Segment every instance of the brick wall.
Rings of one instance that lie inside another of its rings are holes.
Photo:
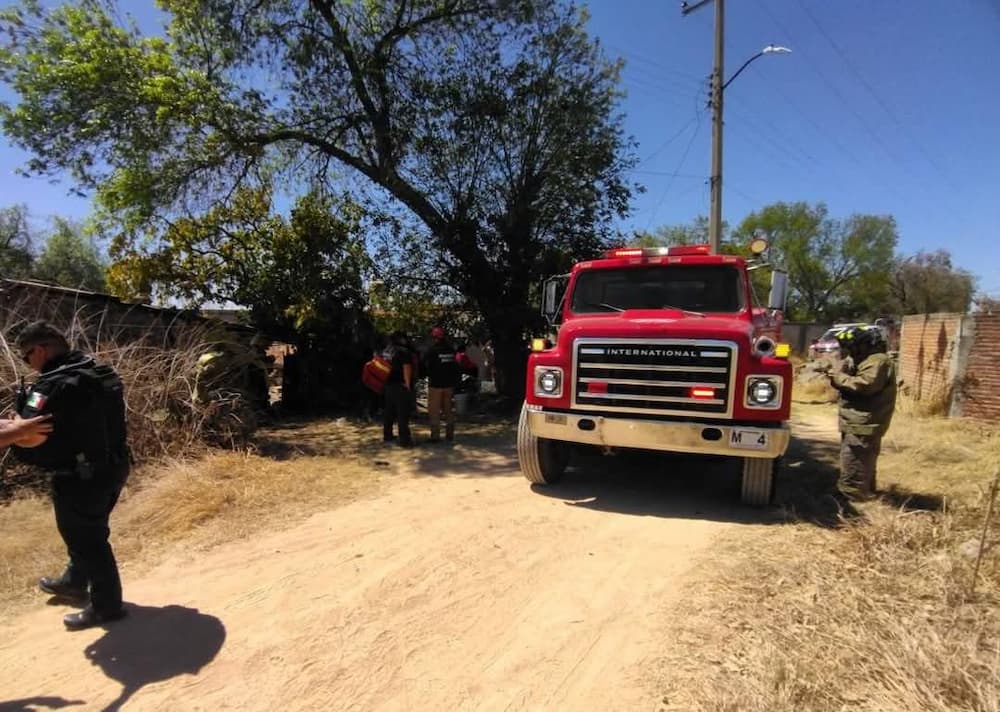
[[[950,401],[951,380],[949,376],[953,357],[956,352],[958,337],[961,332],[963,314],[943,314],[913,315],[904,317],[900,339],[899,360],[899,377],[902,382],[900,396],[920,403],[928,404],[943,400]]]
[[[974,339],[965,366],[965,376],[960,394],[961,406],[961,416],[1000,420],[1000,314],[974,314],[972,318],[974,329]]]
[[[901,383],[900,396],[934,411],[940,410],[954,416],[1000,420],[1000,314],[930,314],[908,316],[903,319],[900,343],[899,376]]]

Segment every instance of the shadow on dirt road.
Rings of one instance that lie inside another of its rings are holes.
[[[577,453],[561,481],[553,485],[531,487],[537,494],[563,500],[567,506],[639,516],[697,519],[753,524],[783,522],[780,512],[770,509],[756,510],[739,503],[739,464],[725,458],[689,457],[635,451],[606,456],[596,453]]]
[[[72,706],[84,705],[87,703],[82,700],[68,700],[62,697],[56,696],[38,696],[34,697],[7,701],[0,701],[0,712],[31,712],[40,708],[51,709],[60,709]]]
[[[217,656],[226,638],[225,628],[218,618],[187,607],[176,605],[156,607],[127,604],[128,616],[123,620],[109,626],[103,636],[85,648],[84,654],[94,665],[99,666],[106,676],[119,682],[123,687],[118,697],[104,708],[105,712],[118,711],[141,687],[186,674],[196,674]]]

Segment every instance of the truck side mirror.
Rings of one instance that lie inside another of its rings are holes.
[[[771,286],[768,299],[768,308],[772,310],[784,311],[787,298],[788,286],[787,272],[779,270],[773,270],[771,277]]]
[[[553,278],[545,282],[543,290],[543,297],[542,312],[550,321],[555,315],[559,304],[558,295],[558,281]]]

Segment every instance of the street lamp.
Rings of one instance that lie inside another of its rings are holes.
[[[723,81],[724,69],[724,0],[715,0],[715,58],[712,79],[711,105],[713,110],[712,156],[712,174],[710,178],[711,201],[709,219],[709,237],[711,253],[719,253],[721,244],[722,204],[723,91],[749,64],[765,54],[782,54],[792,52],[788,47],[769,45],[746,61],[728,81]],[[683,2],[681,7],[682,15],[686,15],[702,7],[713,0],[701,0],[693,5]]]
[[[759,52],[747,60],[722,86],[723,90],[729,86],[744,69],[757,59],[767,54],[787,54],[792,52],[792,49],[782,46],[768,45]]]

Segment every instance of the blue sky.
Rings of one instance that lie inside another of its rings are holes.
[[[898,223],[902,253],[948,248],[957,264],[979,276],[981,290],[1000,296],[1000,256],[996,248],[1000,215],[1000,40],[1000,0],[728,0],[726,7],[726,77],[768,43],[791,47],[793,54],[761,56],[730,86],[725,93],[724,218],[733,225],[753,210],[775,201],[825,201],[835,217],[858,212],[894,215]],[[628,95],[622,107],[627,131],[637,139],[640,162],[634,177],[648,189],[634,200],[634,213],[622,226],[629,231],[685,222],[707,213],[711,124],[705,82],[712,66],[713,9],[711,4],[683,18],[674,0],[594,0],[588,4],[592,30],[610,54],[627,60],[622,80]],[[0,139],[0,205],[25,202],[38,222],[53,214],[80,217],[89,212],[88,202],[68,195],[68,186],[13,175],[26,156]],[[153,17],[152,2],[126,3],[145,25]]]

